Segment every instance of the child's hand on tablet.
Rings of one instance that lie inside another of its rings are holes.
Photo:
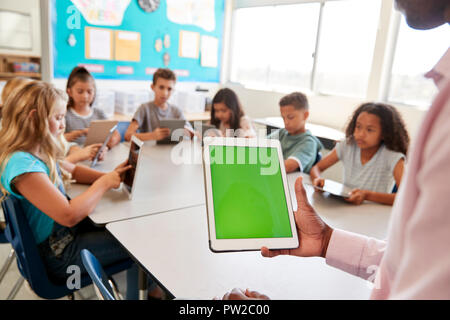
[[[318,256],[325,257],[329,242],[333,229],[326,224],[317,214],[308,201],[305,189],[304,189],[301,176],[295,181],[295,189],[298,208],[294,215],[299,239],[299,247],[295,249],[274,250],[270,250],[266,247],[261,247],[261,254],[265,257],[274,257],[280,255],[291,255],[303,257],[311,257]]]
[[[357,189],[353,189],[350,194],[350,196],[349,198],[345,198],[345,201],[352,203],[356,205],[360,205],[366,198],[367,192],[364,190]]]
[[[124,180],[125,172],[130,169],[131,169],[132,165],[128,165],[128,161],[124,162],[118,166],[112,171],[99,178],[104,180],[109,189],[116,189],[120,187],[120,183]]]
[[[249,289],[243,290],[238,288],[234,288],[234,289],[223,296],[222,300],[269,300],[271,299],[267,296],[256,291],[250,291]]]
[[[65,133],[64,135],[67,141],[71,142],[78,138],[78,137],[82,136],[87,135],[88,129],[83,129],[79,130],[75,130],[68,133]]]
[[[96,155],[98,151],[101,146],[100,142],[99,144],[94,144],[87,146],[80,150],[80,154],[81,152],[83,156],[83,159],[88,160],[93,160]]]
[[[166,138],[170,136],[170,129],[168,128],[158,128],[153,131],[155,138],[155,140],[161,140]]]
[[[109,148],[106,146],[101,152],[98,159],[99,161],[103,161],[106,157],[107,151],[108,153]]]
[[[316,188],[317,187],[323,188],[325,183],[325,179],[321,178],[315,178],[313,182],[313,184]]]
[[[125,172],[132,168],[132,165],[128,164],[128,160],[125,161],[115,168],[113,172],[117,172],[120,176],[121,181],[122,183],[125,177]]]

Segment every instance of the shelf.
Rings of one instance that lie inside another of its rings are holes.
[[[41,61],[40,57],[35,56],[7,54],[0,54],[0,80],[8,80],[15,77],[25,77],[37,80],[41,80],[42,76],[40,72],[14,72],[15,68],[14,67],[14,63],[32,63],[36,64],[41,65]]]
[[[0,72],[0,79],[8,79],[16,77],[24,77],[36,79],[41,79],[41,73],[36,73],[18,72]]]

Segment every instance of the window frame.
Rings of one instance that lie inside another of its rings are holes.
[[[374,52],[372,56],[372,63],[369,74],[368,86],[364,97],[359,97],[360,99],[382,101],[389,103],[391,101],[388,100],[397,41],[400,29],[401,13],[394,9],[394,0],[381,0],[381,5],[378,23],[377,34],[375,39]],[[227,82],[240,85],[246,87],[245,83],[231,82],[231,71],[233,63],[231,54],[236,33],[233,22],[236,10],[244,8],[313,3],[320,3],[320,6],[313,64],[310,80],[310,84],[308,88],[302,88],[307,92],[319,96],[331,96],[328,94],[324,94],[317,90],[317,65],[320,58],[320,39],[322,31],[324,8],[327,2],[346,1],[344,0],[234,0],[231,5],[230,28],[230,32],[228,38],[229,44],[226,49],[228,57],[227,65],[223,79]],[[395,104],[400,104],[419,109],[424,109],[420,106],[395,102]],[[338,96],[347,97],[344,94],[334,94],[334,96]],[[264,88],[267,91],[273,91],[273,89]]]

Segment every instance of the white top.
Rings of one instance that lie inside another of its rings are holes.
[[[354,143],[349,143],[345,140],[338,143],[335,148],[337,152],[338,158],[342,161],[344,170],[344,179],[343,184],[351,188],[355,188],[383,193],[391,193],[395,184],[394,174],[393,176],[394,169],[400,159],[405,159],[405,155],[399,152],[388,150],[383,143],[374,156],[368,162],[363,165],[361,162],[361,157],[360,148]]]
[[[224,137],[233,137],[244,138],[246,137],[251,138],[256,137],[256,133],[251,120],[248,116],[243,116],[240,120],[240,128],[236,130],[236,132],[228,127],[228,128],[223,125],[223,123],[220,123],[219,129]]]

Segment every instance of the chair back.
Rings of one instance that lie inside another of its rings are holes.
[[[81,252],[81,256],[83,264],[89,275],[92,281],[100,293],[104,300],[116,300],[114,297],[114,293],[113,289],[109,283],[108,278],[102,267],[99,262],[93,254],[87,249],[83,249]]]
[[[321,152],[318,152],[316,156],[316,157],[315,161],[313,165],[315,165],[322,159],[322,155]]]
[[[121,142],[125,141],[125,134],[130,124],[130,121],[119,121],[117,125],[117,129],[120,134],[121,138]]]
[[[9,243],[9,242],[6,235],[6,228],[5,230],[1,229],[0,230],[0,244],[4,244]]]

